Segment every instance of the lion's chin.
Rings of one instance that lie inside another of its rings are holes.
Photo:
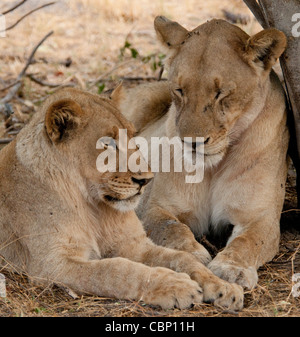
[[[204,161],[204,165],[205,169],[209,169],[214,167],[218,165],[222,160],[224,157],[226,151],[224,151],[214,154],[205,154]]]
[[[137,194],[125,199],[120,199],[112,197],[109,195],[104,196],[104,202],[111,207],[121,212],[126,212],[134,210],[138,205],[140,200],[141,194]]]
[[[198,169],[202,167],[205,171],[205,169],[209,169],[216,166],[221,162],[225,155],[227,149],[223,149],[225,150],[215,153],[207,153],[195,155],[193,152],[192,156],[184,156],[184,164],[186,169],[191,170],[192,168],[197,169]]]

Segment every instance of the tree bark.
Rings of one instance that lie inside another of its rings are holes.
[[[300,0],[257,0],[243,0],[255,16],[263,28],[273,27],[284,32],[288,40],[288,45],[286,50],[280,59],[281,66],[285,82],[286,88],[289,112],[288,116],[288,120],[291,136],[289,153],[292,159],[297,172],[297,181],[298,209],[300,206],[300,57],[300,35],[300,27],[296,29],[297,18],[292,19],[295,14],[300,12]]]

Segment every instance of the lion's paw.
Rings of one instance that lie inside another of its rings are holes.
[[[205,265],[208,265],[212,260],[212,258],[208,251],[207,251],[200,243],[198,247],[197,245],[197,250],[193,251],[191,251],[191,254],[200,262]]]
[[[241,285],[243,288],[251,290],[256,286],[258,279],[258,275],[256,270],[254,267],[250,267],[246,268],[231,263],[214,260],[209,263],[208,267],[214,274],[223,279],[231,283],[235,283]]]
[[[193,281],[187,274],[183,273],[178,273],[171,271],[167,271],[163,268],[154,268],[159,271],[159,275],[153,279],[151,277],[150,282],[151,284],[147,290],[147,292],[143,294],[142,300],[147,303],[160,306],[164,309],[170,309],[174,308],[185,309],[192,307],[194,304],[203,302],[203,291],[197,282]]]
[[[204,295],[203,300],[208,303],[212,303],[215,305],[232,310],[237,311],[243,309],[243,302],[244,296],[242,287],[236,284],[231,284],[227,282],[220,279],[216,282],[209,282],[203,285]]]

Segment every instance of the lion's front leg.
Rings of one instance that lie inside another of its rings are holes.
[[[60,271],[56,270],[56,277],[52,280],[56,283],[60,283],[69,287],[80,293],[86,293],[129,300],[142,300],[148,304],[158,305],[165,309],[168,309],[176,307],[181,309],[188,308],[195,303],[201,303],[203,298],[202,290],[197,283],[184,273],[178,273],[166,268],[147,266],[141,263],[135,262],[125,258],[116,257],[97,260],[86,260],[75,258],[64,259],[59,263]]]
[[[220,306],[229,308],[233,310],[241,310],[243,306],[243,291],[241,287],[235,284],[231,284],[221,279],[215,275],[205,266],[202,263],[198,262],[196,258],[187,252],[175,250],[157,245],[150,240],[145,238],[140,240],[138,245],[132,246],[131,249],[126,251],[126,255],[131,259],[136,259],[137,261],[150,266],[158,266],[173,269],[174,271],[187,274],[200,285],[203,290],[203,298],[205,302],[213,303]]]
[[[234,228],[232,235],[229,239],[227,244],[223,251],[219,253],[208,266],[210,270],[223,279],[233,283],[237,283],[245,288],[251,289],[256,286],[258,279],[257,269],[266,262],[271,260],[277,252],[279,247],[280,229],[279,222],[269,221],[267,219],[263,219],[260,221],[243,226],[239,225]]]
[[[196,257],[198,261],[206,265],[211,261],[211,257],[208,251],[196,240],[194,235],[188,226],[184,224],[178,219],[166,210],[165,210],[160,207],[156,207],[148,209],[143,220],[144,226],[148,237],[149,237],[157,244],[166,247],[187,252],[190,253]]]

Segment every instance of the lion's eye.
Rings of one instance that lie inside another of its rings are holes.
[[[217,93],[216,94],[215,98],[216,100],[221,96],[222,92],[220,89],[219,89]]]
[[[184,94],[182,89],[181,88],[177,88],[176,90],[175,88],[176,93],[177,93],[181,96],[185,95]]]

